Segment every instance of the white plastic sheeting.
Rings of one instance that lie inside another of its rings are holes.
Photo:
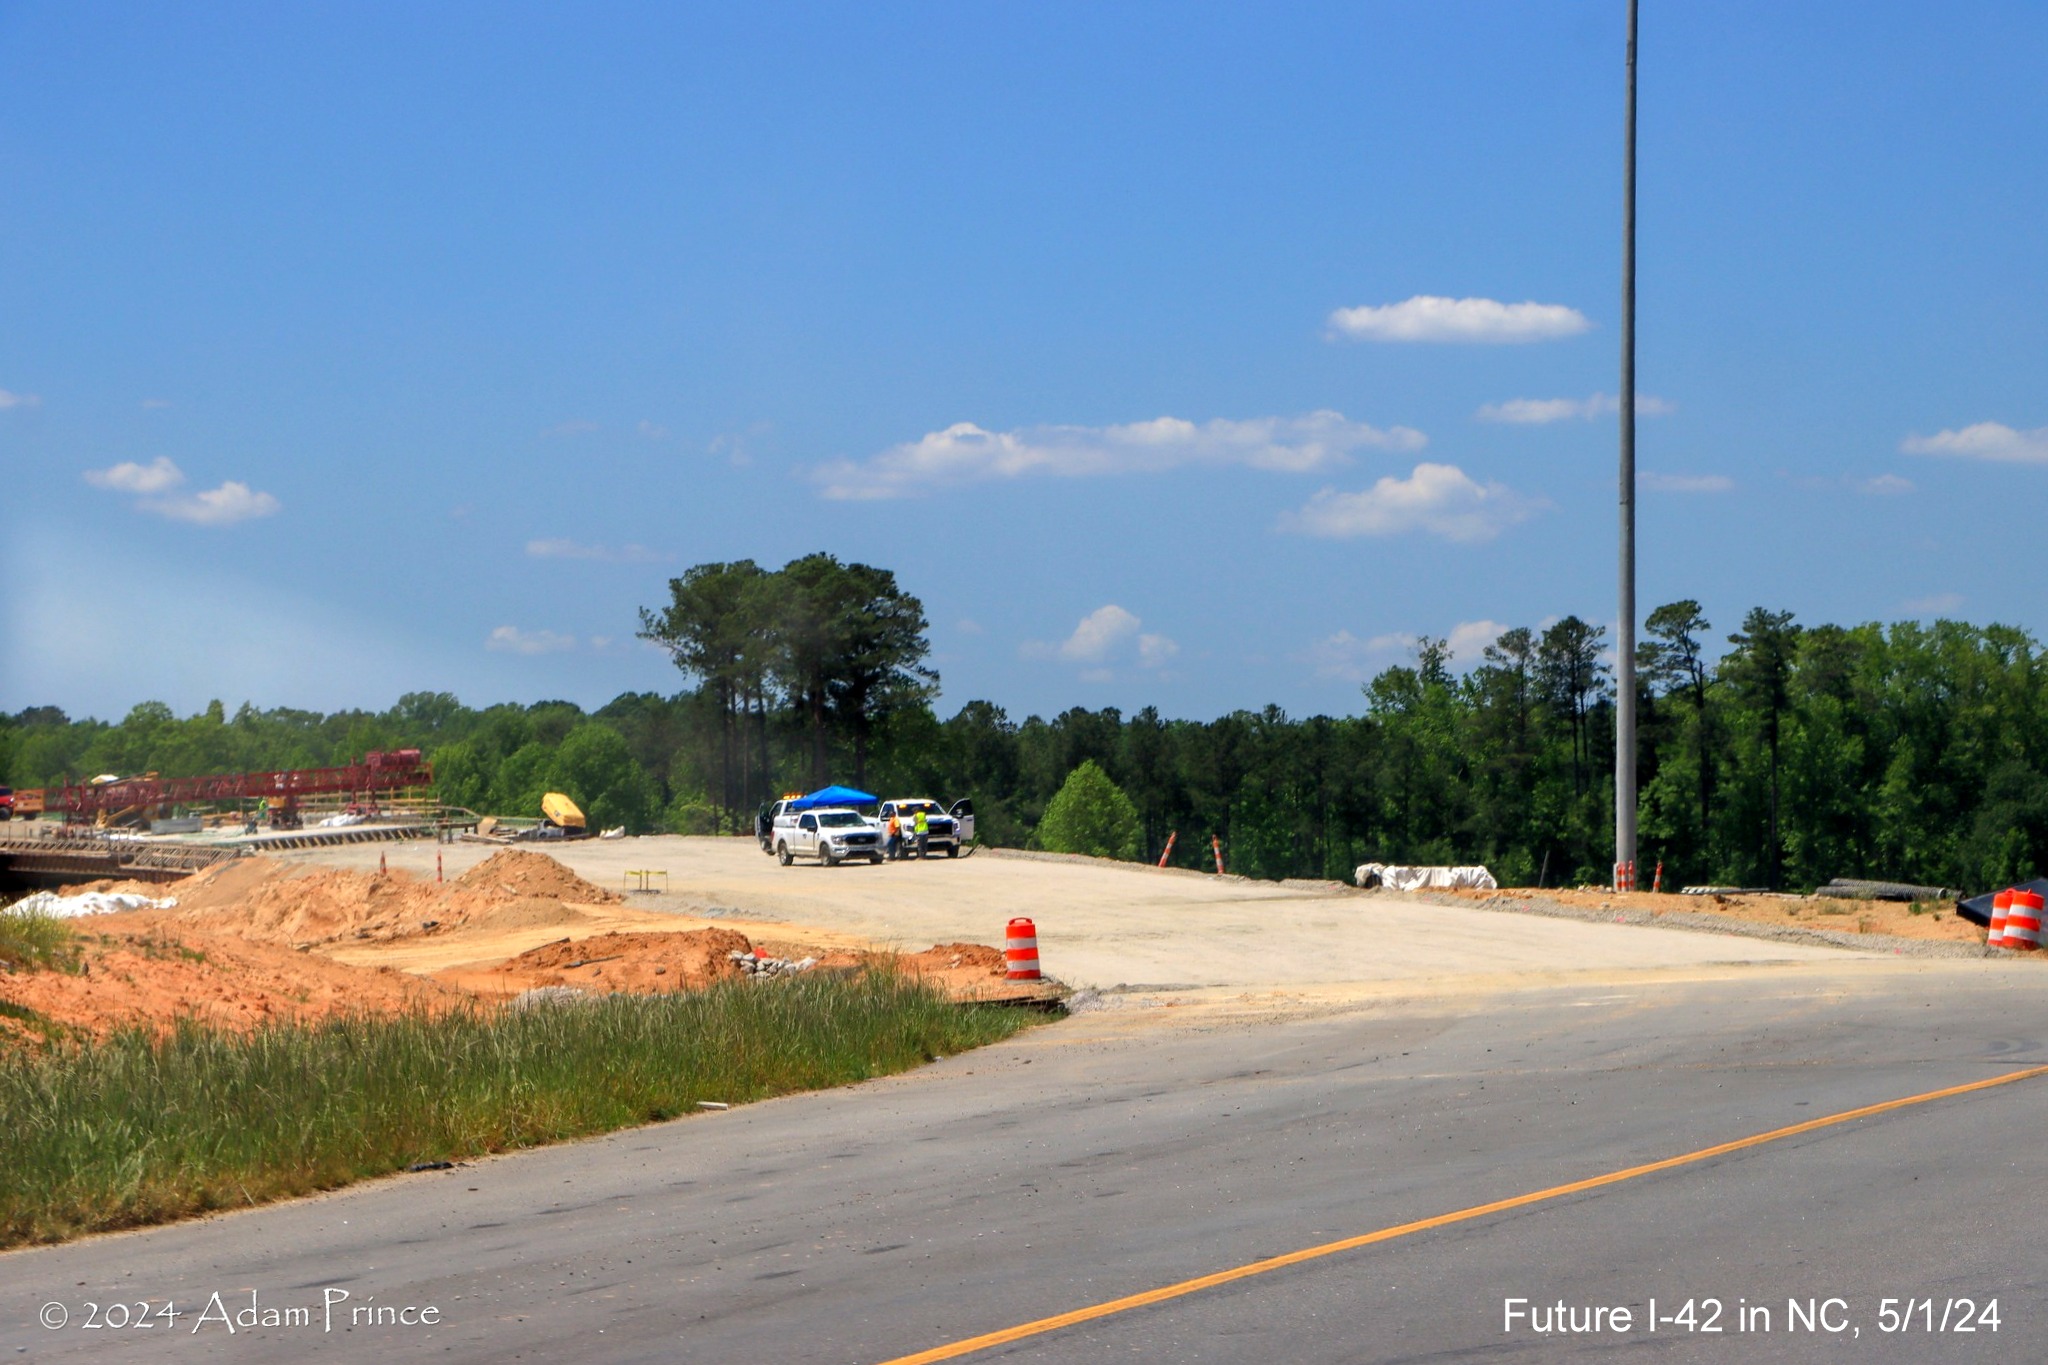
[[[1410,866],[1365,863],[1356,868],[1355,879],[1357,886],[1368,888],[1377,887],[1405,891],[1428,889],[1497,889],[1498,884],[1485,866]]]
[[[177,903],[175,897],[153,898],[134,893],[88,892],[65,897],[53,889],[33,893],[0,912],[40,913],[58,918],[66,918],[137,909],[173,909]]]

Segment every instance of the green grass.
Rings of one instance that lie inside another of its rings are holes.
[[[763,985],[735,982],[692,994],[611,997],[527,1011],[352,1018],[315,1025],[279,1025],[241,1036],[188,1025],[160,1038],[137,1032],[0,1058],[0,1246],[59,1240],[89,1232],[142,1225],[336,1187],[413,1165],[544,1144],[685,1114],[701,1100],[737,1103],[876,1077],[1007,1037],[1029,1022],[1021,1011],[955,1005],[912,979],[873,970],[849,977],[816,976]]]
[[[71,967],[76,961],[74,934],[69,921],[44,912],[11,906],[0,909],[0,969],[28,970]]]

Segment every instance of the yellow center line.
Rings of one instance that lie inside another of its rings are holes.
[[[1845,1111],[1641,1165],[1300,1250],[891,1359],[880,1365],[927,1365],[1170,1300],[1334,1254],[1611,1185],[1880,1114],[2048,1075],[2047,1065]]]

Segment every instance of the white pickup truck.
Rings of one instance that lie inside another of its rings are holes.
[[[909,856],[914,842],[914,819],[919,810],[927,816],[927,852],[942,850],[947,857],[957,857],[962,846],[975,841],[975,816],[971,799],[958,800],[949,810],[942,809],[937,802],[927,798],[901,798],[882,803],[879,818],[885,829],[892,814],[898,819],[904,843],[903,856]]]
[[[773,828],[774,853],[780,865],[789,866],[797,857],[816,857],[824,866],[834,866],[848,858],[863,857],[874,863],[883,862],[883,834],[880,826],[852,809],[826,808],[776,816]]]

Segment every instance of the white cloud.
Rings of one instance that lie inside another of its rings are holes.
[[[1909,454],[1936,455],[2020,463],[2048,463],[2048,426],[2024,431],[1996,422],[1982,422],[1956,430],[1944,430],[1931,436],[1910,435],[1902,441],[1900,449]]]
[[[575,637],[547,630],[525,631],[510,625],[503,625],[493,629],[486,642],[486,650],[532,655],[573,650],[576,646]]]
[[[1421,431],[1398,426],[1383,430],[1324,409],[1301,416],[1195,422],[1168,416],[1140,422],[1099,427],[1043,426],[996,433],[966,421],[889,449],[863,462],[839,459],[812,472],[828,498],[861,500],[902,496],[941,486],[1033,476],[1086,477],[1159,472],[1190,465],[1233,466],[1302,473],[1344,464],[1358,449],[1417,451],[1428,443]]]
[[[589,560],[613,563],[652,563],[665,561],[671,557],[632,542],[616,548],[600,544],[582,544],[569,539],[536,539],[526,542],[525,551],[528,557]]]
[[[1453,659],[1469,667],[1482,660],[1484,650],[1495,643],[1510,627],[1503,623],[1489,620],[1462,622],[1453,627],[1446,638]]]
[[[222,526],[275,514],[281,507],[279,500],[267,492],[252,491],[246,484],[233,480],[224,482],[216,489],[194,493],[147,499],[138,504],[139,508],[174,519],[201,525]]]
[[[0,389],[0,411],[21,407],[32,408],[40,406],[41,400],[39,395],[18,393]]]
[[[1638,482],[1643,488],[1653,492],[1684,494],[1707,494],[1731,491],[1735,486],[1733,479],[1723,475],[1693,475],[1651,472],[1638,473]]]
[[[193,493],[173,493],[185,483],[185,474],[168,457],[159,457],[147,466],[125,461],[107,469],[85,471],[85,481],[100,489],[138,496],[137,509],[198,525],[221,526],[274,514],[282,508],[278,499],[269,493],[255,491],[241,481],[225,481],[215,489]]]
[[[1142,619],[1117,604],[1105,604],[1086,615],[1067,639],[1057,644],[1038,641],[1026,642],[1019,651],[1024,658],[1055,659],[1092,666],[1081,675],[1086,680],[1101,681],[1113,675],[1107,666],[1135,656],[1138,663],[1147,668],[1161,669],[1180,653],[1180,645],[1162,633],[1142,633]]]
[[[1379,666],[1406,645],[1407,637],[1386,635],[1363,641],[1344,629],[1311,645],[1303,660],[1313,666],[1316,677],[1362,683],[1379,671]]]
[[[185,476],[170,458],[160,456],[146,467],[132,462],[122,462],[104,470],[88,470],[84,476],[87,482],[96,487],[113,491],[144,495],[153,494],[182,485]]]
[[[638,434],[648,439],[655,440],[665,439],[671,434],[669,428],[644,419],[637,423],[636,430]]]
[[[970,618],[963,618],[956,623],[955,629],[962,634],[973,636],[979,636],[985,634],[985,628],[977,622]]]
[[[1917,616],[1944,616],[1955,612],[1963,606],[1965,600],[1962,595],[1952,592],[1943,592],[1905,601],[1901,605],[1902,609]]]
[[[748,467],[753,463],[755,455],[765,448],[771,448],[775,424],[765,421],[757,421],[740,430],[723,433],[713,438],[705,448],[711,455],[724,458],[734,467]]]
[[[1138,633],[1142,623],[1139,617],[1115,604],[1110,604],[1099,608],[1085,616],[1070,637],[1057,648],[1060,657],[1074,662],[1102,663],[1114,647]]]
[[[1899,475],[1888,473],[1866,478],[1850,474],[1830,475],[1794,475],[1782,468],[1776,474],[1802,490],[1822,492],[1848,491],[1868,496],[1895,496],[1913,492],[1917,488],[1913,482]]]
[[[140,407],[146,411],[167,409],[173,406],[170,400],[158,398],[146,398],[141,401]]]
[[[1542,425],[1569,420],[1591,420],[1620,412],[1618,396],[1595,394],[1583,399],[1556,398],[1550,399],[1519,398],[1482,406],[1474,416],[1481,421],[1521,425]],[[1635,406],[1638,416],[1664,416],[1676,411],[1675,405],[1654,395],[1637,394]]]
[[[1145,633],[1138,638],[1138,653],[1141,664],[1150,668],[1162,668],[1180,652],[1179,644],[1163,634]]]
[[[1317,677],[1357,683],[1365,682],[1391,664],[1413,658],[1421,637],[1403,632],[1389,633],[1361,639],[1344,629],[1313,644],[1305,654],[1296,657],[1312,666]],[[1445,638],[1454,664],[1468,669],[1482,660],[1484,650],[1509,628],[1501,622],[1482,620],[1455,624]]]
[[[1336,538],[1387,535],[1419,530],[1455,541],[1470,543],[1492,539],[1508,526],[1525,520],[1547,505],[1542,500],[1526,497],[1498,483],[1480,484],[1455,466],[1425,462],[1417,465],[1409,478],[1383,477],[1367,490],[1343,493],[1329,487],[1318,492],[1300,510],[1281,516],[1279,530]]]
[[[1332,339],[1340,337],[1387,342],[1471,343],[1498,344],[1523,343],[1573,336],[1589,329],[1592,324],[1584,315],[1569,306],[1531,302],[1508,304],[1485,298],[1456,299],[1420,294],[1401,303],[1338,309],[1329,314],[1328,327]]]
[[[543,437],[570,437],[590,434],[601,430],[601,425],[593,420],[580,419],[561,422],[543,431]]]

